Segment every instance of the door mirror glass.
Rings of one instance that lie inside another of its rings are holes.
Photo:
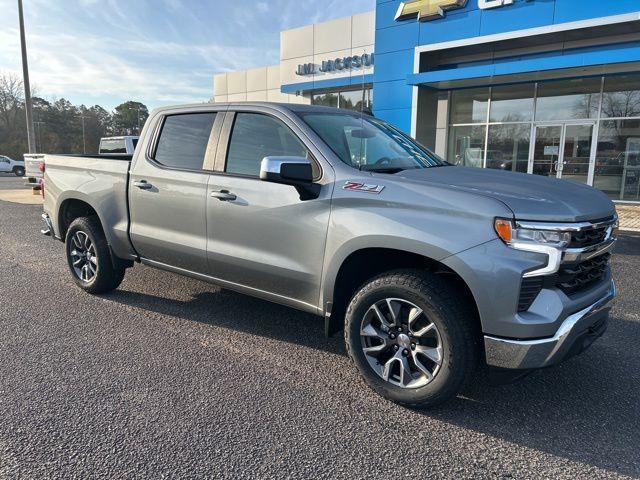
[[[315,198],[319,195],[320,186],[313,183],[313,179],[314,175],[311,161],[304,157],[285,157],[267,156],[262,159],[260,171],[260,179],[264,181],[294,186],[300,194],[301,201]]]

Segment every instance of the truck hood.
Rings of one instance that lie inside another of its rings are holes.
[[[614,205],[605,194],[594,188],[569,181],[553,179],[541,176],[488,169],[449,166],[416,170],[407,170],[397,174],[407,180],[457,189],[493,198],[503,203],[514,212],[515,218],[520,220],[566,222],[576,222],[603,219],[616,214]]]

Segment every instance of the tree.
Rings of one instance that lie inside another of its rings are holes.
[[[23,90],[23,85],[21,80],[16,76],[12,74],[0,75],[0,118],[6,128],[14,127],[17,114],[24,107]]]
[[[139,135],[141,130],[149,115],[148,109],[143,103],[132,101],[128,101],[119,105],[115,109],[113,116],[113,123],[116,135]]]
[[[82,153],[85,149],[87,153],[98,153],[100,137],[130,134],[138,134],[149,114],[147,107],[140,102],[129,101],[117,106],[113,114],[98,105],[88,107],[84,105],[77,106],[65,99],[49,100],[38,97],[32,89],[35,134],[37,151],[44,153]],[[28,150],[22,82],[16,75],[0,73],[0,154],[18,159]]]

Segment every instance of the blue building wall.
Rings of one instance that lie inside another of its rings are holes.
[[[376,15],[376,63],[374,75],[374,112],[377,117],[387,120],[407,132],[411,131],[412,84],[430,80],[413,75],[414,49],[418,46],[539,27],[640,11],[640,0],[515,0],[514,4],[487,10],[478,9],[478,0],[469,0],[465,7],[447,12],[444,18],[426,22],[414,20],[394,21],[401,0],[377,0]],[[607,63],[618,61],[640,61],[640,45],[621,45],[603,53],[600,58],[607,59]],[[545,63],[556,68],[569,68],[571,60],[566,58],[552,60],[540,58],[539,63],[517,63],[502,67],[511,73],[545,67]],[[499,74],[494,65],[484,71],[468,72],[467,78],[454,69],[437,72],[437,81],[479,77],[488,74]],[[587,52],[574,52],[573,62],[584,62],[596,58]]]

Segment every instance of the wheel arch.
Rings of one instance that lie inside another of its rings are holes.
[[[104,234],[103,224],[96,209],[86,200],[75,197],[69,197],[60,202],[56,219],[57,231],[61,240],[64,241],[68,229],[72,222],[78,218],[86,216],[97,216]]]
[[[60,202],[56,219],[56,223],[58,235],[61,241],[65,241],[66,234],[72,222],[78,218],[93,216],[97,218],[101,230],[107,242],[110,253],[112,265],[116,268],[130,268],[133,264],[132,260],[127,259],[123,259],[117,256],[113,250],[109,230],[105,228],[105,225],[98,212],[89,201],[75,197],[69,197]]]
[[[361,286],[369,279],[384,272],[404,268],[419,269],[436,273],[451,284],[469,304],[480,326],[479,312],[477,303],[473,293],[461,275],[440,261],[416,251],[385,247],[363,247],[349,253],[341,262],[331,279],[326,279],[323,308],[325,313],[325,333],[329,336],[342,329],[344,321],[344,314],[350,300],[357,290]]]

